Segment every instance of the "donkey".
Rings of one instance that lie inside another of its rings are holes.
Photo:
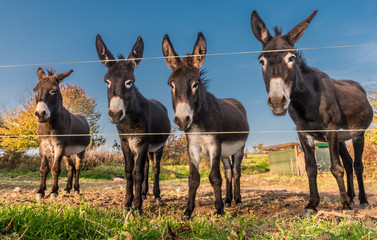
[[[51,199],[57,197],[58,193],[58,178],[61,171],[61,162],[64,157],[68,171],[68,178],[67,185],[64,191],[68,194],[72,188],[73,175],[75,174],[75,182],[74,186],[75,194],[80,194],[79,178],[80,168],[80,163],[84,156],[86,149],[90,142],[90,137],[89,133],[90,129],[87,121],[82,115],[70,113],[63,105],[63,101],[59,86],[60,83],[74,71],[72,70],[56,75],[54,70],[48,71],[48,77],[42,68],[38,68],[37,75],[39,80],[37,84],[33,89],[37,106],[35,111],[35,115],[38,121],[38,127],[37,132],[39,136],[39,150],[41,158],[41,163],[40,172],[41,176],[39,189],[36,196],[37,201],[45,196],[46,184],[46,177],[49,171],[49,161],[52,160],[52,166],[51,171],[53,178],[52,190],[50,195]],[[76,155],[76,159],[75,164],[69,156]]]
[[[247,139],[249,128],[245,109],[240,102],[232,98],[224,99],[217,98],[206,90],[206,81],[204,77],[204,71],[199,69],[203,65],[206,52],[206,41],[202,33],[199,32],[192,54],[186,57],[181,61],[173,47],[167,34],[163,37],[162,48],[168,67],[172,69],[168,82],[172,90],[172,101],[175,114],[174,120],[179,130],[185,131],[188,143],[188,151],[190,160],[189,189],[187,207],[184,214],[189,219],[195,207],[195,198],[197,189],[200,183],[199,166],[200,158],[200,154],[209,157],[211,162],[211,167],[209,178],[215,194],[215,207],[218,214],[224,214],[221,190],[222,180],[220,172],[220,159],[223,161],[226,179],[226,205],[230,206],[232,199],[232,178],[234,178],[234,199],[236,204],[241,204],[240,185],[240,181],[241,171],[240,167],[243,156],[245,143]],[[243,133],[237,133],[227,134],[223,132],[234,132],[243,131]],[[232,164],[230,161],[229,156],[232,156]],[[221,134],[216,134],[216,132],[221,132]]]
[[[156,203],[161,203],[159,182],[160,164],[164,146],[169,134],[162,135],[152,133],[170,133],[171,127],[166,108],[159,102],[155,100],[150,100],[143,97],[134,84],[135,80],[134,71],[135,67],[139,65],[143,56],[144,44],[141,37],[138,38],[129,55],[127,61],[121,54],[117,62],[112,54],[106,46],[100,35],[97,35],[96,42],[96,47],[99,58],[108,69],[104,79],[107,84],[107,91],[109,107],[109,116],[112,123],[116,124],[120,139],[125,160],[125,172],[127,183],[125,197],[125,209],[129,211],[134,197],[133,192],[133,185],[135,185],[135,193],[134,208],[141,212],[142,204],[142,200],[146,198],[148,190],[148,177],[149,163],[148,158],[153,161],[154,184],[153,191]]]
[[[251,28],[254,35],[263,45],[263,52],[259,55],[259,60],[262,66],[262,72],[268,94],[267,102],[275,116],[282,116],[288,111],[297,128],[299,138],[305,154],[306,171],[308,175],[310,192],[310,200],[305,209],[305,214],[309,215],[315,212],[320,200],[317,187],[317,169],[314,151],[314,140],[328,142],[331,160],[331,171],[337,182],[339,188],[341,201],[344,210],[351,209],[351,204],[355,195],[353,181],[353,163],[358,182],[360,204],[362,208],[368,207],[367,197],[364,190],[362,157],[364,145],[364,134],[371,122],[373,117],[373,111],[367,99],[365,90],[356,82],[349,80],[333,80],[325,73],[309,66],[298,51],[294,50],[294,45],[300,38],[316,14],[317,10],[283,36],[281,30],[275,27],[275,34],[273,38],[255,9],[251,15]],[[352,139],[355,155],[354,164],[346,148],[345,141]],[[339,156],[341,156],[347,177],[347,194],[346,192],[343,178],[344,172]],[[273,51],[285,49],[287,51]]]

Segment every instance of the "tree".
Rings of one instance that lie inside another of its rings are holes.
[[[16,107],[12,107],[3,109],[0,114],[1,115],[0,134],[8,136],[0,139],[0,147],[11,153],[23,153],[28,150],[33,148],[37,148],[39,145],[38,139],[32,135],[37,135],[37,121],[34,115],[36,105],[33,97],[25,97],[25,96],[19,100],[20,104]],[[99,129],[98,121],[101,116],[101,114],[96,110],[97,104],[94,98],[88,97],[83,89],[77,86],[67,84],[61,86],[61,91],[63,98],[63,105],[70,111],[80,113],[88,120],[90,127],[90,134],[97,134]],[[92,136],[91,146],[98,146],[105,143],[105,139],[101,136]]]
[[[186,137],[182,134],[177,133],[177,128],[173,128],[171,133],[165,144],[163,156],[163,160],[165,164],[174,164],[172,165],[178,164],[176,165],[184,164],[188,162],[187,144],[187,140]]]
[[[368,91],[368,99],[373,109],[374,117],[373,115],[373,120],[369,131],[366,132],[365,137],[366,135],[366,140],[371,142],[375,145],[377,145],[377,86],[376,88]]]
[[[263,145],[265,144],[261,143],[259,143],[255,145],[252,145],[253,151],[255,153],[263,153]]]
[[[0,127],[0,134],[8,136],[10,137],[2,137],[0,144],[1,148],[5,149],[6,152],[10,153],[14,153],[18,152],[22,153],[29,149],[38,147],[38,139],[32,136],[24,137],[16,137],[22,135],[36,135],[37,123],[36,119],[34,115],[35,105],[33,98],[29,98],[20,101],[20,107],[14,107],[6,108],[1,112],[2,120],[2,124]]]

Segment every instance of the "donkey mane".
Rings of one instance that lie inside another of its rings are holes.
[[[276,36],[282,35],[282,28],[279,28],[277,25],[276,27],[275,25],[274,30]]]
[[[210,80],[206,78],[205,73],[206,75],[206,70],[204,69],[200,69],[200,70],[199,72],[201,81],[204,87],[207,89],[209,85],[208,86],[209,81]]]
[[[51,66],[50,68],[45,68],[46,72],[47,70],[48,76],[52,76],[56,74],[57,69],[56,68]]]

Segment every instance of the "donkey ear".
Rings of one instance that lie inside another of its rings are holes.
[[[45,72],[40,66],[37,71],[37,75],[39,80],[40,80],[44,77],[46,76]]]
[[[167,34],[165,34],[163,39],[162,46],[163,55],[164,55],[166,63],[167,63],[168,67],[173,69],[177,68],[179,63],[180,63],[180,59],[178,56],[178,55],[174,49],[172,44]]]
[[[298,40],[299,40],[309,24],[315,16],[317,14],[318,10],[315,10],[310,16],[303,21],[297,25],[285,35],[288,39],[293,46]]]
[[[100,35],[98,34],[96,38],[96,45],[97,53],[99,58],[102,62],[102,64],[108,67],[110,67],[115,62],[115,58],[114,57],[108,48],[107,48]]]
[[[196,55],[191,57],[192,59],[192,64],[197,68],[201,67],[204,63],[205,56],[206,52],[206,41],[204,36],[203,33],[199,32],[198,35],[198,37],[196,43],[195,43],[192,55]]]
[[[127,63],[128,62],[130,62],[132,64],[134,68],[139,65],[142,59],[141,58],[143,57],[144,45],[143,39],[139,36],[134,45],[128,57]]]
[[[267,28],[265,24],[258,14],[256,10],[253,10],[252,14],[251,15],[251,28],[254,35],[263,45],[263,48],[272,38],[272,37]]]
[[[55,76],[57,82],[59,83],[63,81],[63,79],[64,79],[70,75],[73,71],[74,70],[70,70],[64,73],[61,73],[57,75],[56,74],[56,78]]]

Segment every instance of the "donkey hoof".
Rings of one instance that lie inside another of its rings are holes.
[[[224,204],[225,208],[230,208],[231,207],[231,203],[226,203]]]
[[[70,190],[64,190],[64,194],[67,195],[71,194],[70,193]]]
[[[142,200],[146,200],[147,199],[146,195],[142,195]]]
[[[184,215],[182,217],[183,220],[190,220],[191,218],[192,211],[188,210],[185,210]]]
[[[371,206],[367,203],[363,203],[361,204],[360,205],[360,209],[366,210],[371,209]]]
[[[352,210],[352,208],[350,204],[343,204],[343,208],[342,209],[343,211],[348,210]]]
[[[124,209],[123,210],[127,212],[129,212],[131,209],[131,207],[124,207]]]
[[[74,194],[78,196],[82,195],[81,194],[79,190],[75,190]]]
[[[304,209],[303,216],[306,218],[310,217],[316,214],[317,212],[317,210],[313,209]]]
[[[238,209],[242,209],[244,206],[242,202],[238,203],[237,202],[236,206]]]
[[[44,194],[40,193],[37,193],[36,196],[36,200],[39,201],[44,198]]]
[[[162,199],[160,198],[155,198],[155,202],[158,206],[159,205],[162,203]]]
[[[50,199],[54,199],[59,195],[56,193],[51,193],[50,195]]]
[[[225,215],[225,213],[223,209],[218,210],[216,211],[216,215],[221,216]]]

